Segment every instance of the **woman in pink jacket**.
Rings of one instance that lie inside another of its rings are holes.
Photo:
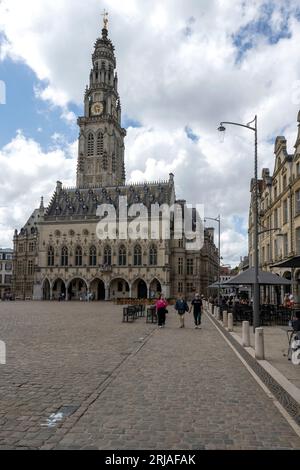
[[[166,312],[167,302],[162,295],[161,293],[157,301],[156,302],[156,308],[158,320],[158,326],[159,328],[163,328],[165,325],[166,316]]]

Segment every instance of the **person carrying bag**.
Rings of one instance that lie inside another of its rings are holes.
[[[168,304],[166,300],[161,294],[156,302],[156,308],[158,320],[158,327],[161,328],[165,328],[166,314],[168,312],[166,308]]]

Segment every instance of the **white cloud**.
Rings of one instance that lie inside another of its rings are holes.
[[[76,166],[76,159],[77,143],[62,146],[48,152],[44,152],[37,142],[24,136],[19,130],[16,137],[8,144],[0,150],[0,165],[1,169],[0,178],[0,186],[1,190],[0,203],[0,233],[1,245],[11,246],[13,234],[15,228],[20,229],[27,220],[35,208],[39,206],[41,196],[45,196],[45,203],[47,204],[55,189],[55,182],[59,179],[63,180],[66,186],[72,186],[74,182]]]
[[[101,10],[105,7],[110,13],[109,35],[116,47],[120,91],[123,113],[143,124],[139,129],[129,129],[126,141],[127,176],[130,180],[167,178],[170,171],[175,173],[178,195],[194,202],[204,201],[210,215],[215,216],[221,211],[223,218],[222,250],[229,262],[247,252],[246,238],[233,230],[232,215],[243,217],[247,222],[250,179],[253,174],[253,135],[247,130],[229,127],[224,145],[219,144],[216,129],[221,120],[248,122],[257,112],[259,127],[259,158],[261,168],[268,166],[273,170],[273,146],[269,140],[285,130],[291,152],[296,136],[296,118],[300,104],[293,99],[293,86],[300,78],[300,57],[298,52],[300,40],[300,23],[292,16],[298,5],[297,0],[269,2],[262,0],[189,0],[184,2],[177,0],[153,0],[107,1],[89,0],[88,7],[84,7],[81,0],[40,1],[4,0],[0,6],[0,28],[5,32],[8,42],[2,49],[1,54],[26,63],[42,82],[38,92],[40,98],[61,109],[62,118],[73,124],[77,118],[68,109],[69,102],[82,103],[84,90],[88,80],[94,41],[101,31]],[[269,22],[273,34],[279,34],[283,27],[291,36],[271,45],[266,36],[250,28],[243,30],[243,42],[253,41],[253,47],[246,52],[240,64],[237,60],[238,51],[232,40],[243,28],[259,19]],[[183,130],[188,126],[201,138],[197,144],[189,140]],[[57,179],[58,166],[50,178]],[[269,15],[266,7],[272,4],[273,10]]]

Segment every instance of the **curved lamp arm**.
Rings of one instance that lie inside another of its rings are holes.
[[[227,129],[224,126],[224,124],[229,125],[233,125],[246,128],[251,130],[256,131],[257,129],[256,122],[257,124],[257,116],[255,116],[254,120],[245,125],[246,124],[235,123],[237,122],[224,121],[220,123],[220,128],[219,126],[218,131],[223,132]],[[252,127],[250,124],[254,123],[252,122],[255,122],[255,127]]]

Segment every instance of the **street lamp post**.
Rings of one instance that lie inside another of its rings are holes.
[[[259,276],[259,259],[258,242],[259,232],[258,225],[259,227],[258,210],[258,159],[257,154],[258,146],[257,123],[257,116],[255,116],[254,120],[245,125],[243,124],[232,122],[221,122],[218,131],[224,134],[226,130],[223,124],[237,126],[247,128],[255,133],[254,172],[254,182],[255,186],[254,195],[254,265],[255,277],[254,281],[253,302],[253,330],[260,326],[260,301]]]
[[[218,267],[218,307],[220,307],[220,285],[221,281],[220,277],[221,271],[221,252],[220,254],[221,248],[221,239],[220,241],[221,235],[221,217],[219,214],[217,218],[215,218],[205,217],[205,221],[208,220],[210,220],[218,222]]]

